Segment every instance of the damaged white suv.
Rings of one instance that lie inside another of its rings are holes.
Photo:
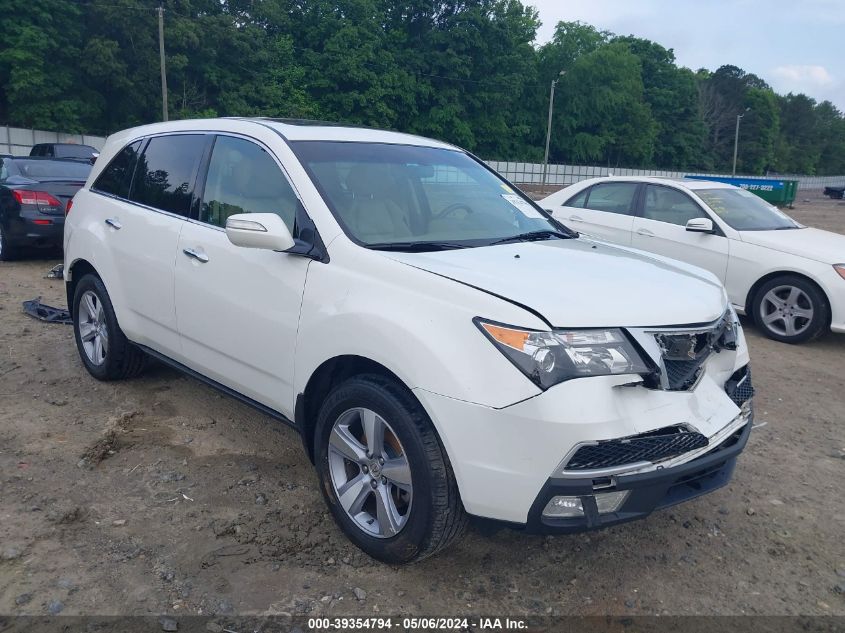
[[[106,381],[135,375],[152,355],[296,428],[315,464],[327,504],[341,529],[368,554],[391,563],[409,562],[433,554],[457,538],[470,514],[541,532],[570,532],[618,524],[716,489],[727,482],[750,433],[752,390],[745,339],[723,288],[712,274],[691,266],[578,237],[475,158],[447,143],[391,132],[260,118],[165,122],[111,135],[84,188],[76,195],[65,226],[65,279],[81,360],[92,376]]]

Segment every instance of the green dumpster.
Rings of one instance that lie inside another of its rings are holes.
[[[798,180],[787,180],[763,178],[706,176],[702,175],[687,175],[686,178],[700,180],[720,182],[736,186],[752,192],[773,205],[791,207],[796,199],[798,188]]]

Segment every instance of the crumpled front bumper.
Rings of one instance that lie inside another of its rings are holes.
[[[614,476],[612,492],[629,491],[625,500],[615,512],[600,514],[594,498],[594,494],[606,492],[610,489],[595,487],[595,478],[549,478],[531,507],[525,529],[533,533],[567,533],[598,529],[646,517],[653,511],[681,503],[716,490],[730,482],[738,454],[745,448],[753,423],[753,411],[743,418],[747,421],[718,445],[696,458],[678,465],[644,472]],[[584,516],[570,518],[544,516],[543,512],[549,502],[556,496],[580,498]]]
[[[725,391],[726,383],[734,372],[734,355],[718,354],[707,366],[706,372],[693,390],[684,392],[655,390],[631,384],[632,376],[601,376],[567,381],[529,399],[501,409],[492,408],[440,395],[418,388],[413,391],[432,420],[450,458],[465,509],[472,515],[519,525],[537,524],[536,507],[547,489],[556,486],[570,487],[577,491],[584,490],[585,482],[573,482],[572,473],[562,473],[562,460],[579,444],[629,437],[676,425],[690,426],[708,438],[708,452],[722,442],[719,433],[736,422],[741,414],[740,408]],[[649,510],[656,508],[677,481],[664,480],[659,473],[641,475],[626,472],[624,482],[636,483],[654,481],[662,489],[652,493],[657,496]],[[662,463],[667,470],[677,465],[680,473],[688,473],[682,459]],[[640,517],[647,508],[645,499],[635,512]],[[706,456],[689,454],[689,461]],[[580,529],[589,529],[589,524],[581,522]],[[723,458],[718,464],[728,464]],[[565,477],[567,482],[556,482]]]

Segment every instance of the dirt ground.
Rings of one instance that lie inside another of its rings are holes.
[[[144,614],[473,615],[794,614],[845,615],[845,421],[845,336],[828,335],[809,345],[793,347],[766,340],[748,327],[756,388],[757,424],[729,487],[640,521],[590,534],[554,537],[529,536],[505,529],[491,534],[474,526],[464,540],[438,557],[404,568],[387,567],[364,556],[335,527],[317,490],[316,477],[295,432],[173,370],[157,365],[137,380],[106,384],[91,379],[80,363],[69,326],[42,323],[23,315],[20,302],[41,295],[47,304],[65,305],[62,282],[43,278],[56,259],[0,264],[0,614]],[[845,233],[845,203],[816,198],[798,203],[792,214],[807,224]]]

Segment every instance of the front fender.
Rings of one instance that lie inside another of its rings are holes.
[[[500,298],[382,256],[351,244],[347,249],[333,249],[331,263],[311,265],[307,279],[296,346],[294,393],[301,393],[311,376],[326,360],[343,355],[359,356],[377,362],[390,370],[410,389],[419,388],[456,399],[499,408],[538,394],[540,390],[514,367],[486,338],[473,323],[473,317],[481,317],[531,328],[543,329],[545,324],[529,312]]]

